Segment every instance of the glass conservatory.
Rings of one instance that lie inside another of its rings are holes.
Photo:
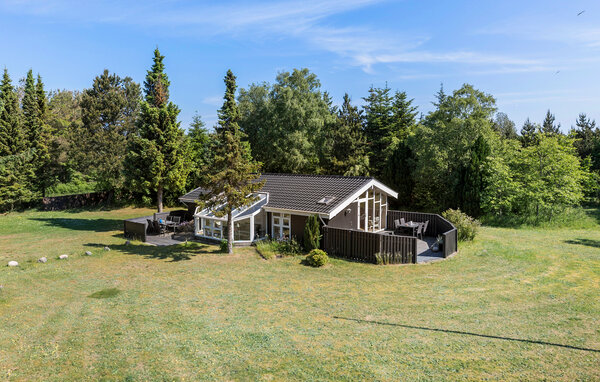
[[[248,244],[260,237],[265,236],[266,216],[262,208],[268,201],[268,194],[264,193],[258,193],[256,201],[249,206],[234,210],[232,214],[234,235],[234,243]],[[197,206],[194,216],[195,227],[194,231],[196,237],[216,240],[227,239],[228,235],[227,228],[227,216],[220,217],[218,213],[222,208],[200,210]]]

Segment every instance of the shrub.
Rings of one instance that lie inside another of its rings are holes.
[[[328,263],[329,262],[329,258],[327,254],[323,250],[317,249],[312,249],[308,255],[307,254],[306,260],[308,264],[314,267],[320,267]]]
[[[456,228],[459,241],[469,241],[473,240],[476,236],[481,225],[479,221],[462,212],[458,208],[457,210],[449,209],[442,213],[442,217],[443,217],[452,223]]]
[[[271,259],[275,257],[276,253],[274,246],[272,241],[267,240],[264,240],[256,242],[256,248],[259,253],[263,258],[267,260]]]
[[[304,250],[309,251],[319,248],[320,241],[321,237],[320,232],[320,227],[319,220],[317,215],[310,215],[307,219],[304,229]]]
[[[299,243],[294,239],[289,239],[281,238],[274,242],[276,252],[282,255],[287,256],[294,256],[300,254],[301,250]]]
[[[375,256],[376,260],[376,264],[380,265],[397,264],[402,264],[402,254],[400,253],[376,253]]]
[[[225,253],[229,252],[228,251],[228,241],[224,239],[223,238],[220,242],[220,252]]]
[[[277,240],[263,240],[256,243],[256,248],[260,255],[266,259],[271,259],[277,255],[284,256],[294,256],[300,254],[301,251],[300,246],[294,239],[286,239],[282,238]]]

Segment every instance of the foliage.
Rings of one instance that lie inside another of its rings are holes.
[[[293,239],[287,239],[281,238],[277,240],[261,240],[256,243],[256,247],[261,256],[268,260],[277,256],[295,256],[301,253],[301,249],[299,244]]]
[[[125,161],[125,178],[129,189],[147,196],[156,191],[157,210],[162,213],[164,191],[179,192],[183,191],[190,169],[187,142],[184,137],[184,133],[177,120],[180,110],[174,103],[170,102],[168,88],[169,82],[164,71],[163,57],[157,48],[154,55],[152,68],[147,72],[145,87],[145,99],[141,104],[141,110],[138,117],[135,133],[130,136],[127,146],[127,155]]]
[[[442,213],[442,217],[449,221],[456,227],[457,231],[458,241],[472,241],[476,236],[479,230],[481,223],[477,220],[462,212],[458,209],[448,209]]]
[[[307,252],[313,249],[319,248],[321,238],[320,229],[320,225],[318,215],[312,215],[307,218],[306,223],[304,229],[304,234],[303,238],[304,242],[304,248]]]
[[[391,253],[385,252],[387,253],[379,253],[379,252],[375,254],[376,265],[402,264],[402,254],[398,252]]]
[[[82,124],[73,129],[74,136],[73,143],[78,147],[74,152],[74,159],[77,164],[77,170],[90,176],[97,182],[102,189],[122,191],[125,180],[123,174],[123,160],[114,159],[126,157],[127,137],[135,134],[135,121],[138,115],[141,97],[139,85],[128,77],[122,78],[115,74],[110,74],[108,70],[104,70],[102,74],[94,78],[92,87],[82,92],[80,104],[82,116]]]
[[[364,118],[361,110],[357,107],[351,104],[350,96],[346,93],[344,96],[342,105],[333,124],[324,126],[325,130],[325,147],[331,148],[324,152],[324,162],[321,166],[323,172],[328,174],[352,176],[368,175],[369,167],[369,158],[366,152],[366,141],[362,129],[362,123]]]
[[[524,147],[528,147],[537,144],[537,139],[539,136],[538,132],[541,132],[541,127],[537,124],[532,123],[528,117],[521,129],[521,142]]]
[[[0,84],[0,156],[12,155],[16,155],[20,153],[27,147],[26,138],[23,129],[16,90],[13,86],[8,72],[5,67],[2,80]]]
[[[541,132],[545,134],[554,135],[560,134],[560,128],[561,126],[559,122],[559,124],[555,124],[555,116],[548,110],[547,112],[544,120],[541,127]]]
[[[58,183],[47,189],[47,196],[59,196],[77,194],[89,193],[101,190],[99,188],[97,183],[92,180],[88,177],[76,171],[71,177],[69,182],[63,183]]]
[[[11,155],[0,156],[0,211],[8,211],[26,206],[32,202],[36,196],[32,189],[30,181],[33,176],[30,163],[33,157],[33,152],[30,150],[17,154]]]
[[[308,265],[315,267],[321,267],[325,265],[329,262],[329,258],[326,252],[322,250],[318,249],[314,249],[309,252],[309,253],[306,258]]]
[[[315,74],[310,73],[308,69],[295,69],[291,72],[282,72],[277,75],[275,84],[253,84],[248,90],[242,89],[239,96],[241,116],[240,127],[247,137],[251,147],[253,157],[263,163],[264,171],[273,172],[300,173],[317,173],[326,172],[321,165],[332,148],[326,142],[326,129],[335,127],[335,117],[328,104],[328,99],[320,89],[320,83]]]
[[[223,106],[219,111],[219,124],[217,128],[217,134],[213,165],[213,172],[208,176],[207,191],[202,197],[201,204],[206,208],[213,209],[216,216],[227,216],[227,222],[229,254],[233,253],[233,243],[234,237],[232,212],[237,209],[252,204],[257,198],[253,195],[262,188],[265,182],[258,182],[260,163],[252,160],[249,147],[241,141],[242,136],[239,127],[240,114],[235,97],[236,87],[236,78],[229,69],[224,79],[226,87]]]
[[[495,101],[492,96],[475,89],[470,85],[466,84],[449,96],[445,95],[442,90],[438,95],[437,109],[428,114],[423,123],[418,129],[415,137],[417,161],[414,178],[415,183],[414,196],[421,208],[436,210],[442,210],[447,208],[468,206],[476,211],[477,202],[481,200],[488,179],[494,175],[489,172],[488,146],[493,147],[498,139],[492,128],[490,120],[495,110]],[[465,196],[463,185],[466,179],[469,183],[469,194]]]
[[[495,117],[492,126],[494,130],[501,138],[506,139],[517,139],[518,135],[516,130],[515,123],[509,119],[508,115],[502,112],[498,112]]]
[[[187,180],[187,189],[193,189],[197,187],[206,185],[208,182],[208,176],[207,169],[212,167],[214,160],[214,151],[216,143],[216,135],[208,132],[203,121],[199,115],[194,115],[192,122],[188,131],[187,138],[189,142],[191,165],[191,170]]]
[[[219,248],[220,252],[224,253],[228,253],[228,241],[222,238],[219,244]]]

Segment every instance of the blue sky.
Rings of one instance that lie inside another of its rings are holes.
[[[214,125],[224,89],[222,79],[228,67],[233,70],[241,87],[257,82],[273,82],[277,72],[306,67],[318,75],[323,89],[330,92],[337,104],[347,91],[356,103],[361,103],[370,86],[388,86],[408,93],[422,112],[427,113],[441,82],[448,93],[467,82],[496,97],[499,111],[506,112],[520,127],[526,117],[540,123],[548,108],[567,131],[581,111],[600,121],[600,1],[408,1],[363,0],[209,1],[151,0],[143,1],[0,0],[0,64],[8,69],[13,79],[22,78],[30,67],[41,74],[48,88],[84,89],[105,68],[141,83],[151,63],[152,51],[156,45],[166,57],[165,62],[171,82],[171,99],[180,106],[182,126],[186,127],[197,111],[209,126]]]

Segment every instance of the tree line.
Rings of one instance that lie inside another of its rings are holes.
[[[598,200],[600,172],[600,131],[593,120],[581,113],[569,132],[564,135],[550,110],[540,124],[527,120],[519,131],[506,114],[497,111],[495,98],[467,84],[447,94],[442,87],[436,95],[433,111],[422,115],[408,94],[387,87],[370,87],[360,106],[346,93],[340,106],[334,105],[328,92],[323,90],[317,76],[306,68],[279,73],[273,83],[254,83],[238,91],[232,72],[225,77],[226,91],[217,126],[209,130],[197,114],[186,132],[178,122],[179,108],[169,100],[169,82],[161,54],[157,49],[142,88],[129,77],[121,77],[106,70],[94,79],[91,87],[80,92],[68,90],[45,92],[41,77],[34,78],[31,69],[19,86],[13,85],[6,69],[0,89],[0,208],[6,210],[30,205],[54,186],[79,179],[94,182],[96,189],[110,191],[118,200],[156,203],[160,210],[164,201],[171,205],[183,191],[202,186],[215,191],[227,176],[235,178],[235,171],[226,171],[227,167],[239,169],[238,186],[247,171],[374,176],[399,192],[397,207],[434,211],[458,208],[474,216],[489,214],[549,217],[565,207]]]

